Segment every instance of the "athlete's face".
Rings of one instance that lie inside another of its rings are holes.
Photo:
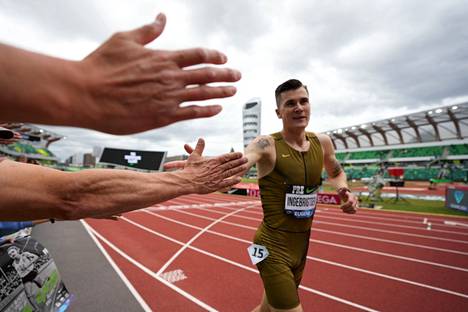
[[[276,111],[278,118],[282,119],[284,127],[294,127],[305,128],[308,124],[310,116],[310,106],[308,93],[304,87],[299,88],[294,90],[291,90],[281,93],[280,98],[280,104]]]

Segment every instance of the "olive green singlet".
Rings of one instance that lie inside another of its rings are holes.
[[[294,149],[287,144],[279,132],[271,135],[275,139],[276,161],[273,171],[266,176],[259,179],[260,194],[263,208],[264,218],[263,222],[271,228],[292,232],[304,232],[310,230],[312,218],[299,219],[290,215],[286,215],[284,210],[285,196],[287,185],[294,185],[317,186],[321,185],[321,174],[323,167],[323,154],[321,144],[318,138],[314,133],[306,132],[306,137],[310,144],[308,152],[301,152]]]

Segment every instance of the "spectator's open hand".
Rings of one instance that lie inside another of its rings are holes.
[[[242,157],[242,153],[237,152],[224,154],[216,157],[206,157],[202,156],[205,145],[204,139],[199,139],[194,150],[190,146],[186,145],[186,151],[190,153],[189,158],[185,162],[183,172],[189,176],[195,189],[193,193],[205,194],[229,187],[240,182],[240,177],[236,176],[238,174],[246,170],[247,159]],[[178,162],[177,166],[181,166],[183,162]]]
[[[223,109],[218,105],[199,106],[195,105],[180,107],[181,103],[186,102],[228,97],[235,95],[236,89],[232,86],[208,86],[209,83],[222,82],[234,82],[240,79],[241,73],[231,69],[205,66],[189,69],[190,66],[204,64],[225,64],[228,58],[219,51],[200,48],[172,51],[154,50],[143,47],[160,36],[164,29],[166,21],[165,15],[159,14],[155,22],[131,31],[116,33],[96,50],[79,63],[83,77],[83,87],[86,92],[80,109],[85,110],[85,117],[89,119],[87,127],[114,134],[129,134],[165,126],[183,120],[214,116]]]

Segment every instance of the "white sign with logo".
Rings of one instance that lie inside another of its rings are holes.
[[[136,155],[136,152],[130,152],[130,155],[126,155],[123,157],[127,160],[128,164],[132,164],[130,165],[137,164],[139,160],[140,161],[142,157]]]

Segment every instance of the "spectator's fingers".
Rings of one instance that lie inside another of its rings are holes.
[[[216,50],[207,49],[203,48],[194,48],[190,49],[173,51],[161,51],[167,59],[171,60],[177,63],[181,68],[194,65],[203,64],[222,64],[226,63],[227,59],[226,55]]]
[[[166,16],[162,13],[158,14],[158,15],[153,23],[145,25],[136,29],[119,33],[121,37],[127,38],[135,42],[140,44],[145,45],[151,42],[157,38],[163,31],[165,27],[166,21]]]
[[[171,162],[165,163],[163,166],[165,170],[182,169],[185,167],[186,161],[173,161]]]
[[[236,159],[242,158],[243,154],[239,152],[230,152],[232,153],[227,153],[219,156],[213,159],[220,165]]]
[[[228,178],[220,182],[218,186],[218,190],[221,189],[226,189],[231,187],[236,184],[237,184],[241,181],[241,177],[239,177],[235,176],[237,177]]]
[[[220,169],[223,171],[227,171],[228,170],[237,168],[242,165],[247,163],[248,161],[246,157],[242,157],[240,158],[235,158],[220,165],[219,168]],[[229,175],[227,176],[232,176],[233,174]],[[243,167],[245,167],[244,165]]]
[[[170,92],[169,96],[174,98],[181,102],[198,101],[206,100],[210,99],[219,98],[231,97],[236,93],[237,89],[233,86],[221,86],[213,87],[202,85],[197,87],[185,88]]]
[[[199,85],[202,84],[206,84],[216,82],[233,82],[238,81],[241,77],[241,73],[237,70],[225,68],[206,67],[201,69],[185,70],[181,71],[178,75],[185,83],[187,85],[191,85],[195,84]]]
[[[199,138],[196,145],[195,150],[190,154],[192,155],[196,155],[201,156],[204,150],[205,146],[205,142],[203,138]]]
[[[184,144],[184,148],[185,150],[189,155],[192,154],[192,153],[194,149],[189,145],[188,144]]]
[[[181,107],[176,111],[175,116],[176,120],[179,120],[177,121],[192,119],[209,117],[213,116],[219,113],[222,109],[223,108],[219,105],[201,106],[194,105],[190,105],[192,106]]]

